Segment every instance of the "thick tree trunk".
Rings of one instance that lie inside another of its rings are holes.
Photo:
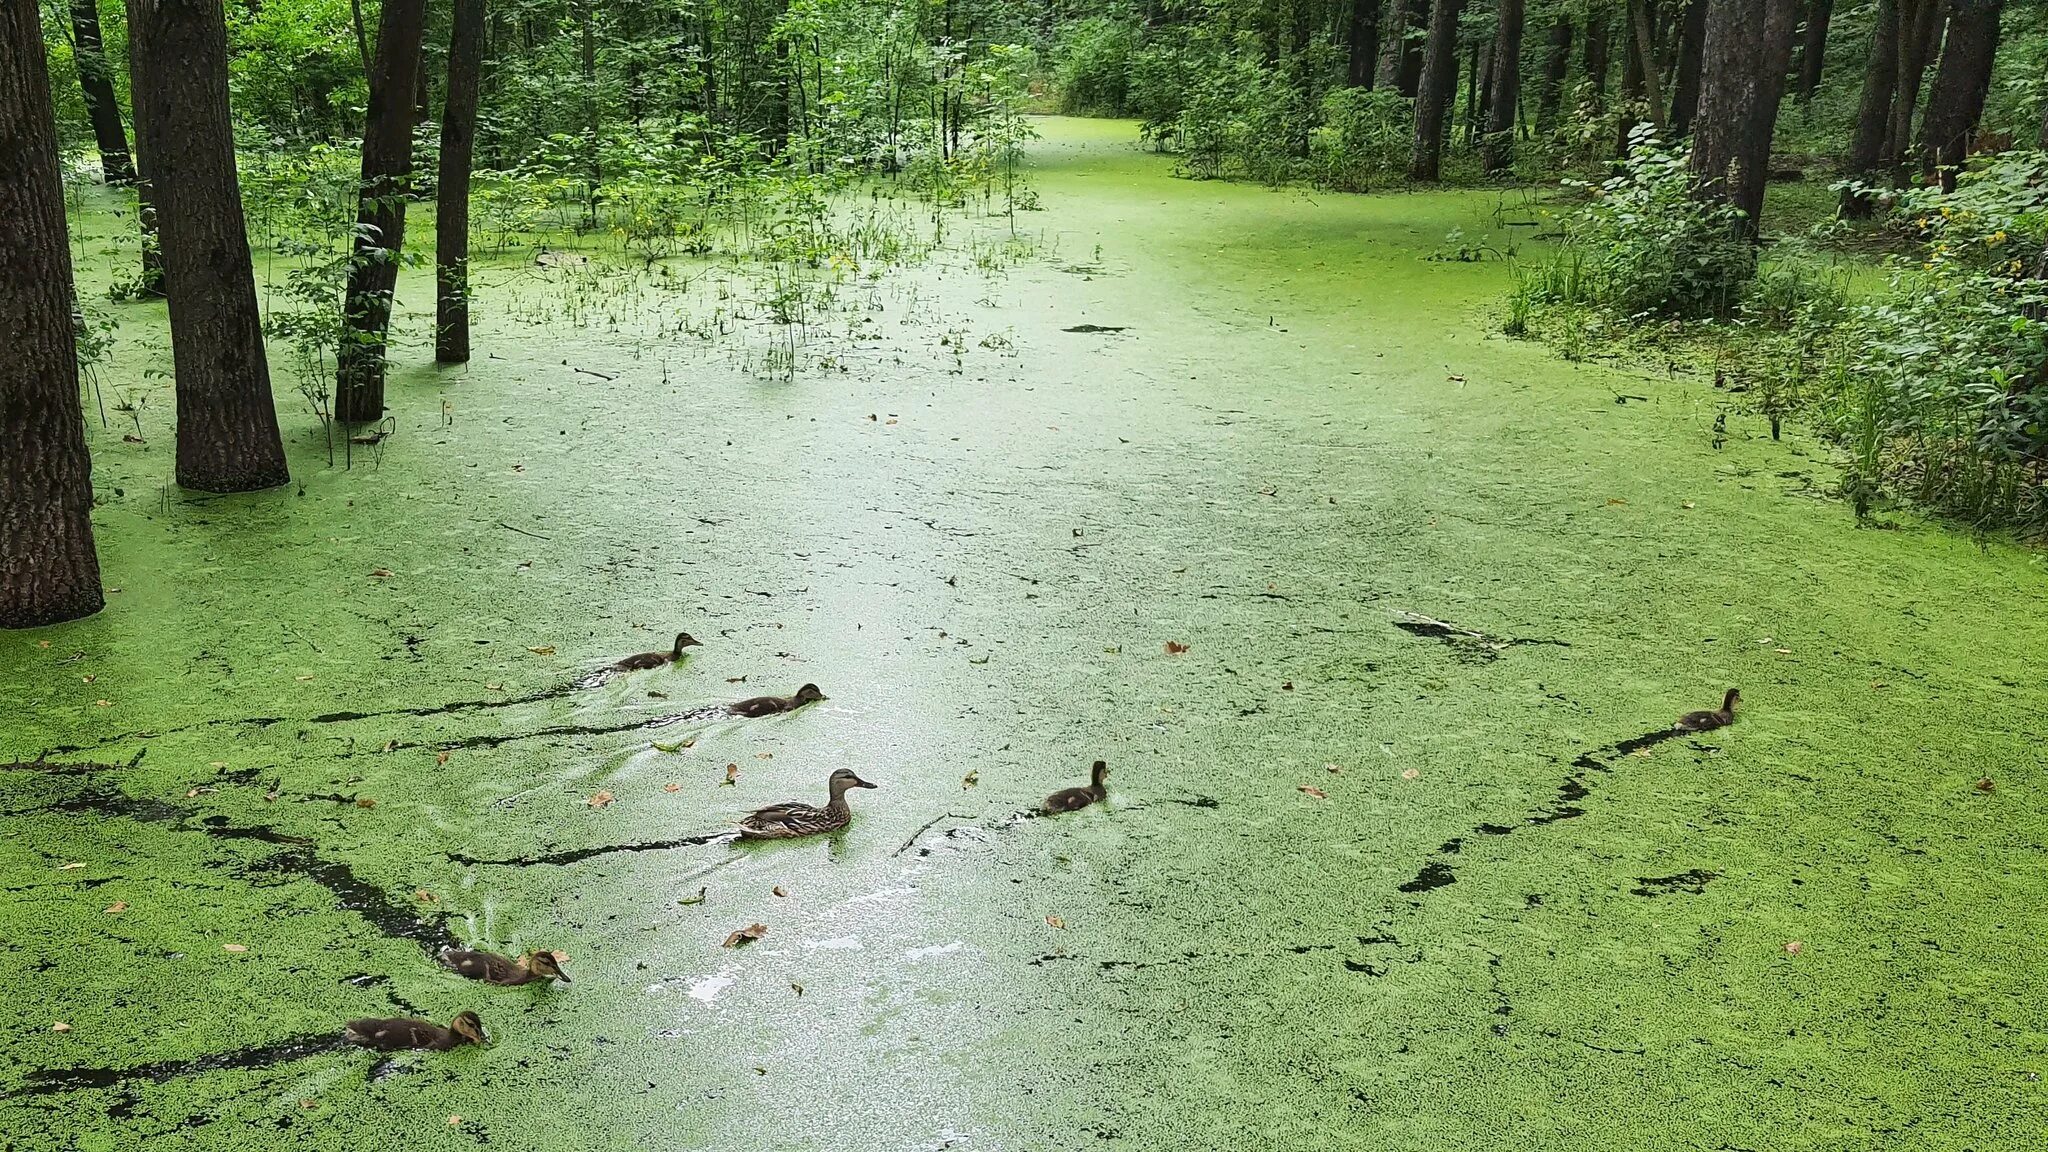
[[[1383,0],[1350,0],[1347,27],[1347,84],[1352,87],[1373,88],[1380,35],[1380,23]]]
[[[462,363],[470,359],[470,341],[467,268],[469,257],[469,195],[482,58],[485,0],[455,0],[448,60],[447,90],[442,125],[437,185],[436,274],[437,297],[436,360],[445,363]]]
[[[1873,38],[1865,69],[1857,117],[1845,168],[1845,175],[1868,180],[1881,164],[1892,104],[1897,86],[1897,42],[1900,26],[1900,12],[1895,0],[1877,0]],[[1844,190],[1840,210],[1845,217],[1856,218],[1867,217],[1873,208],[1868,197]]]
[[[358,224],[344,303],[344,329],[339,347],[335,415],[343,422],[360,423],[381,419],[384,408],[386,343],[404,235],[406,206],[411,185],[411,104],[423,33],[424,0],[384,0],[372,68],[361,172]]]
[[[1595,110],[1604,110],[1610,64],[1610,51],[1608,35],[1609,16],[1605,10],[1597,7],[1588,12],[1581,64],[1585,80],[1592,85]]]
[[[1710,0],[1704,43],[1703,82],[1693,140],[1692,167],[1701,196],[1727,201],[1744,214],[1739,231],[1751,239],[1757,237],[1777,110],[1790,60],[1790,47],[1795,16],[1794,0]]]
[[[1943,189],[1953,191],[1957,173],[1969,153],[1972,138],[1986,100],[1999,39],[1999,25],[2003,0],[1951,0],[1948,29],[1923,118],[1920,150],[1923,172],[1938,176]]]
[[[1537,133],[1546,137],[1555,127],[1569,66],[1574,30],[1569,14],[1561,12],[1552,23],[1547,42],[1544,65],[1538,92]]]
[[[1669,123],[1674,137],[1683,137],[1690,133],[1699,97],[1707,0],[1689,0],[1685,8],[1678,39]]]
[[[1418,82],[1414,142],[1410,168],[1410,178],[1423,183],[1439,180],[1445,123],[1455,91],[1458,69],[1457,52],[1457,27],[1462,0],[1433,0],[1422,71]]]
[[[104,177],[108,184],[132,183],[135,175],[119,105],[104,56],[101,23],[95,0],[70,0],[70,13],[74,39],[74,59],[84,102],[102,161]]]
[[[1514,163],[1515,116],[1520,96],[1520,72],[1521,46],[1524,29],[1524,0],[1498,0],[1495,38],[1493,47],[1487,122],[1482,152],[1484,170],[1490,175],[1509,171]]]
[[[1900,36],[1896,46],[1898,65],[1896,84],[1884,146],[1884,159],[1903,170],[1908,160],[1912,123],[1924,77],[1926,64],[1940,32],[1946,0],[1899,0]]]
[[[249,491],[281,485],[289,480],[270,383],[238,179],[229,107],[225,15],[221,0],[129,0],[131,82],[139,148],[154,198],[172,338],[177,410],[176,480],[181,486],[211,492]]]
[[[90,518],[92,491],[80,401],[72,307],[74,293],[48,71],[38,10],[34,0],[0,0],[0,222],[0,356],[0,628],[37,627],[92,615],[104,605]]]
[[[1423,66],[1425,41],[1421,33],[1428,21],[1429,0],[1392,0],[1391,20],[1379,66],[1380,85],[1396,89],[1402,96],[1411,97],[1417,96],[1420,74]]]
[[[1801,104],[1809,103],[1822,77],[1826,43],[1831,20],[1833,0],[1811,0],[1804,28],[1796,95]]]

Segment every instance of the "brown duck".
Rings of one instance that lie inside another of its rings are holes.
[[[1063,789],[1047,796],[1041,810],[1049,815],[1076,811],[1105,800],[1107,796],[1105,781],[1109,771],[1105,761],[1097,760],[1092,765],[1090,786]]]
[[[758,717],[793,711],[807,704],[828,699],[815,684],[803,684],[792,696],[763,696],[751,698],[731,704],[728,709],[731,714],[744,717]]]
[[[444,948],[437,957],[443,966],[463,976],[499,986],[516,986],[538,981],[571,983],[554,954],[544,950],[531,950],[517,959],[489,952]]]
[[[465,1044],[484,1044],[488,1038],[476,1013],[465,1011],[458,1014],[446,1029],[427,1020],[409,1018],[361,1019],[347,1022],[343,1035],[351,1043],[383,1052],[410,1050],[446,1051]]]
[[[1740,700],[1739,690],[1731,687],[1726,693],[1720,709],[1690,712],[1680,717],[1674,726],[1678,731],[1695,732],[1708,731],[1729,725],[1733,722],[1737,705]]]
[[[874,789],[878,786],[866,781],[850,770],[838,769],[828,779],[829,803],[822,808],[798,802],[786,802],[757,810],[743,818],[739,824],[739,835],[746,839],[796,838],[836,831],[850,824],[850,809],[844,795],[852,788]]]
[[[685,648],[693,646],[700,646],[701,642],[686,633],[678,633],[672,649],[666,652],[660,651],[645,652],[623,658],[612,665],[613,670],[620,671],[646,670],[677,662],[681,659]]]

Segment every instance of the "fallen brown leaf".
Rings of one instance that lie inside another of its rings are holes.
[[[1049,914],[1044,917],[1046,925],[1055,929],[1064,929],[1066,925],[1063,919],[1057,915]]]
[[[1792,940],[1787,942],[1784,946],[1784,951],[1789,955],[1799,955],[1803,949],[1803,942],[1796,940]]]
[[[756,754],[756,759],[765,761],[772,759],[774,754],[771,752],[762,752]]]
[[[237,943],[226,943],[222,945],[223,950],[230,953],[244,953],[248,951],[248,946]]]
[[[1982,777],[1975,781],[1974,787],[1978,792],[1988,793],[1994,790],[1995,786],[1995,782],[1989,777]]]
[[[72,1026],[65,1022],[61,1021],[57,1021],[52,1024],[51,1031],[59,1033],[65,1033],[72,1030]]]
[[[1340,774],[1342,770],[1341,766],[1335,763],[1326,763],[1325,768],[1328,773],[1333,774]]]
[[[70,862],[60,865],[58,870],[71,870],[82,869],[88,866],[83,862]]]
[[[783,887],[778,885],[772,888],[771,893],[775,896],[779,898],[788,896],[787,890]]]
[[[730,933],[721,946],[727,948],[741,947],[765,936],[768,930],[764,924],[754,923],[745,928]]]
[[[682,906],[687,906],[701,904],[705,902],[709,888],[701,887],[698,892],[694,897],[687,897],[678,900],[678,904]]]
[[[1176,655],[1183,654],[1189,651],[1192,646],[1174,641],[1170,640],[1165,642],[1164,647],[1165,653],[1169,655]]]
[[[556,650],[554,646],[550,645],[544,645],[540,646],[531,646],[527,649],[530,653],[542,656],[547,656],[555,654]]]
[[[435,904],[439,902],[439,897],[430,891],[423,888],[416,890],[415,897],[419,902],[429,904]]]
[[[131,906],[125,901],[118,901],[104,909],[104,913],[110,915],[116,915],[125,912]]]
[[[379,567],[373,570],[369,575],[374,578],[384,579],[393,577],[394,573],[388,568]]]
[[[355,806],[362,810],[374,809],[378,803],[374,798],[363,796],[358,796],[355,801]]]
[[[671,782],[662,786],[665,793],[675,793],[680,791],[682,787],[679,783]]]
[[[603,808],[611,804],[615,799],[614,794],[609,791],[602,790],[589,797],[586,801],[587,805],[593,808]]]
[[[1281,690],[1286,691],[1294,691],[1294,683],[1290,680],[1288,681],[1284,681],[1281,685]]]
[[[1610,506],[1626,506],[1629,501],[1619,498],[1610,498],[1605,502]]]
[[[962,784],[963,790],[972,788],[978,785],[978,770],[970,770],[962,779]]]
[[[112,705],[112,701],[107,699],[98,699],[94,702],[97,707],[109,707]]]
[[[1315,798],[1327,800],[1329,795],[1322,789],[1312,785],[1299,785],[1297,790]]]
[[[720,786],[728,786],[735,785],[739,774],[739,766],[735,763],[728,763],[725,772],[725,779]]]
[[[1401,777],[1405,780],[1414,780],[1419,778],[1420,773],[1418,769],[1410,768],[1405,770],[1401,773]]]
[[[435,762],[437,766],[447,764],[450,758],[450,753],[446,751],[440,751],[435,758]]]
[[[96,680],[96,674],[88,674],[81,677],[83,684],[93,684]]]

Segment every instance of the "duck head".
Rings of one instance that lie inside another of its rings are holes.
[[[874,789],[878,786],[861,778],[851,770],[841,769],[834,771],[829,778],[828,785],[831,795],[836,798],[842,795],[848,790],[854,788]]]
[[[1104,760],[1098,760],[1093,763],[1091,771],[1091,783],[1098,788],[1102,787],[1109,772],[1109,768]]]
[[[1725,694],[1722,710],[1733,713],[1741,698],[1739,689],[1730,687]]]
[[[553,952],[545,950],[533,950],[524,957],[525,966],[534,974],[568,983],[572,982],[562,969],[556,956]]]
[[[695,646],[701,646],[701,642],[685,632],[677,634],[672,652],[673,656],[679,658],[684,648]]]
[[[806,683],[799,688],[792,698],[794,703],[799,705],[828,699],[814,683]]]
[[[480,1018],[472,1011],[464,1011],[457,1014],[450,1023],[449,1030],[469,1043],[487,1044],[488,1038]]]

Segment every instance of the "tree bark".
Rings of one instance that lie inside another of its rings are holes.
[[[1744,214],[1737,230],[1748,239],[1757,238],[1777,110],[1790,61],[1791,41],[1796,12],[1793,0],[1710,0],[1703,46],[1703,81],[1694,133],[1691,165],[1701,197],[1726,201]]]
[[[1689,0],[1685,8],[1678,39],[1669,123],[1674,137],[1684,137],[1690,133],[1699,97],[1707,0]]]
[[[1897,42],[1900,26],[1900,13],[1896,0],[1878,0],[1875,12],[1873,39],[1865,68],[1857,117],[1846,164],[1846,176],[1867,179],[1875,173],[1882,161],[1892,102],[1895,96],[1898,59]],[[1870,216],[1872,205],[1868,197],[1845,189],[1841,203],[1841,214],[1852,219]]]
[[[1417,33],[1426,27],[1430,0],[1392,0],[1392,25],[1386,38],[1379,67],[1380,83],[1397,91],[1403,96],[1412,98],[1417,95],[1420,74],[1423,66],[1425,41]]]
[[[0,219],[7,223],[0,230],[0,290],[0,628],[35,628],[97,613],[104,603],[90,519],[93,492],[81,410],[72,307],[74,293],[47,63],[35,0],[0,0]]]
[[[131,84],[143,170],[148,174],[156,212],[173,349],[177,418],[176,480],[181,486],[209,492],[238,492],[274,487],[289,480],[270,383],[238,179],[229,107],[225,15],[221,0],[129,0]]]
[[[1629,0],[1633,35],[1633,44],[1641,77],[1643,95],[1649,109],[1653,123],[1660,127],[1664,125],[1664,103],[1653,28],[1654,15],[1651,9],[1651,0]]]
[[[455,0],[449,51],[446,99],[442,122],[437,188],[436,275],[437,299],[436,360],[445,363],[465,363],[470,357],[467,265],[469,261],[469,196],[482,58],[486,0]]]
[[[1462,0],[1432,0],[1429,27],[1422,70],[1418,83],[1414,141],[1409,174],[1413,180],[1433,183],[1439,179],[1445,124],[1457,81],[1457,27]]]
[[[1804,29],[1797,86],[1797,98],[1801,104],[1809,103],[1822,77],[1826,42],[1831,20],[1833,0],[1811,0]]]
[[[1986,100],[1999,39],[1999,25],[2003,0],[1951,0],[1947,34],[1923,119],[1920,149],[1923,171],[1938,178],[1944,190],[1954,191],[1957,173],[1970,152],[1970,145]]]
[[[1898,0],[1900,13],[1900,36],[1897,42],[1898,67],[1896,85],[1884,147],[1885,160],[1903,170],[1907,162],[1912,122],[1932,45],[1939,34],[1946,0]]]
[[[1585,80],[1592,85],[1594,110],[1604,110],[1610,64],[1610,50],[1608,36],[1609,14],[1603,9],[1596,7],[1589,11],[1586,20],[1586,30],[1581,60],[1581,67]]]
[[[1574,31],[1569,13],[1560,12],[1553,22],[1548,37],[1544,66],[1538,93],[1537,132],[1546,136],[1554,129],[1568,72]]]
[[[1524,0],[1498,0],[1495,38],[1493,46],[1487,121],[1482,153],[1484,171],[1491,175],[1510,171],[1514,161],[1516,111],[1520,97],[1520,71],[1521,47],[1524,30]]]
[[[357,228],[344,304],[344,329],[339,347],[335,415],[343,422],[360,423],[381,419],[384,407],[386,343],[403,242],[411,169],[413,79],[417,71],[423,33],[424,0],[384,0],[372,68],[362,161]]]
[[[1370,89],[1374,86],[1375,70],[1379,45],[1381,12],[1383,0],[1350,0],[1347,27],[1347,86]]]
[[[73,52],[84,103],[102,161],[104,178],[108,184],[131,184],[135,176],[119,105],[104,57],[101,23],[95,0],[70,0],[70,13],[74,39]]]

